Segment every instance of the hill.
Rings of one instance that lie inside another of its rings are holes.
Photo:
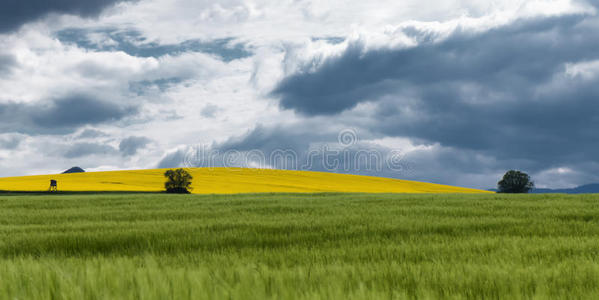
[[[359,193],[491,193],[487,191],[436,184],[386,178],[319,172],[263,169],[225,168],[189,168],[188,170],[193,176],[193,193],[202,194],[272,193],[354,192]],[[9,191],[47,191],[51,179],[58,180],[58,191],[135,191],[156,192],[163,191],[165,179],[163,175],[166,169],[151,169],[145,170],[113,171],[15,177],[0,178],[0,190]]]
[[[73,167],[63,172],[62,174],[78,173],[82,173],[85,172],[82,168],[78,167]]]

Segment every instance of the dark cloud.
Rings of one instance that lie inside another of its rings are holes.
[[[122,51],[132,56],[145,57],[158,57],[166,55],[176,55],[187,52],[200,52],[214,55],[219,57],[226,62],[251,56],[252,52],[248,51],[243,43],[236,43],[233,38],[228,38],[209,40],[198,40],[200,39],[187,40],[177,44],[160,44],[146,39],[139,31],[110,28],[97,29],[93,30],[77,28],[70,28],[57,32],[56,36],[61,41],[68,44],[74,44],[82,48],[100,51]],[[90,39],[90,34],[101,35],[105,37],[108,42],[103,44],[95,42]]]
[[[128,115],[135,113],[137,110],[131,107],[124,108],[114,103],[83,96],[73,96],[55,101],[50,105],[41,108],[33,114],[33,123],[40,126],[51,127],[70,128],[87,124],[94,124],[118,120]]]
[[[455,177],[467,178],[466,173],[476,177],[480,173],[496,174],[500,170],[516,168],[539,174],[545,170],[562,167],[580,168],[583,163],[594,165],[599,162],[596,153],[599,143],[595,128],[599,128],[599,77],[585,77],[566,74],[566,65],[576,63],[582,63],[599,59],[599,39],[589,38],[595,35],[597,18],[577,15],[522,21],[478,34],[472,34],[458,30],[442,42],[433,42],[429,35],[414,28],[405,29],[421,41],[419,46],[407,49],[394,50],[390,49],[366,50],[362,44],[353,43],[342,55],[327,60],[316,71],[303,71],[288,77],[278,84],[273,94],[280,97],[280,106],[308,116],[324,115],[346,121],[357,120],[369,131],[387,136],[407,137],[417,142],[430,145],[438,144],[442,150],[422,153],[412,159],[422,163],[429,172],[423,179],[437,177],[432,170],[449,169],[457,172]],[[350,111],[360,102],[371,102],[376,110]],[[587,178],[582,184],[592,180],[599,168],[576,174]],[[474,155],[484,157],[484,164],[475,161]],[[451,183],[456,180],[437,178]]]
[[[78,158],[86,156],[95,155],[113,155],[118,151],[113,147],[108,145],[96,143],[76,143],[71,145],[63,155],[66,158]]]
[[[34,21],[39,18],[52,13],[78,15],[84,17],[93,17],[97,16],[106,8],[118,2],[122,2],[127,0],[87,0],[83,1],[79,0],[29,0],[25,1],[19,0],[3,0],[0,11],[0,32],[6,32],[16,30],[22,25],[28,22]]]
[[[309,115],[335,114],[354,107],[361,102],[378,100],[385,95],[391,95],[410,88],[424,91],[431,84],[442,82],[458,83],[460,87],[467,83],[483,85],[485,89],[523,93],[515,96],[526,96],[530,86],[545,82],[566,63],[599,58],[599,53],[595,50],[599,45],[599,40],[589,38],[596,29],[584,27],[585,18],[581,16],[562,17],[518,22],[514,24],[478,34],[472,34],[458,30],[443,42],[434,42],[422,37],[424,42],[416,47],[398,50],[390,49],[365,50],[365,46],[359,42],[352,43],[342,55],[328,59],[314,73],[306,70],[290,76],[279,83],[272,93],[281,98],[281,107]],[[429,35],[411,27],[412,34]],[[439,100],[438,104],[449,105]]]
[[[64,98],[53,100],[46,103],[18,103],[12,102],[0,104],[0,119],[2,119],[2,123],[0,123],[0,132],[16,132],[32,134],[41,134],[45,133],[49,134],[68,133],[72,132],[85,125],[97,124],[118,121],[126,117],[137,113],[137,107],[125,106],[87,96],[70,96]]]
[[[566,90],[557,89],[537,95],[530,94],[530,99],[495,101],[484,103],[471,103],[463,100],[466,96],[455,85],[431,84],[418,101],[411,103],[402,100],[390,99],[379,103],[379,110],[371,116],[377,119],[373,128],[388,135],[412,137],[452,147],[475,150],[492,155],[500,159],[518,158],[537,163],[530,166],[539,169],[587,160],[595,160],[594,152],[599,146],[599,138],[594,132],[593,128],[598,128],[599,121],[596,117],[599,112],[599,89],[596,82],[584,82],[577,79],[559,78],[560,82],[570,86]],[[479,97],[492,96],[487,91]],[[397,106],[404,108],[391,112]]]
[[[132,136],[122,140],[119,145],[119,150],[122,154],[126,156],[130,156],[136,154],[139,149],[143,149],[145,146],[151,142],[151,140],[145,137],[142,137]]]

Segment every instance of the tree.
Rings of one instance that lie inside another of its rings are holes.
[[[175,170],[168,170],[163,174],[167,179],[165,186],[167,193],[189,193],[192,188],[191,185],[193,177],[185,169],[180,168]]]
[[[534,184],[531,180],[530,176],[526,173],[514,170],[509,170],[511,171],[506,172],[502,179],[498,183],[498,193],[527,193],[534,188]]]

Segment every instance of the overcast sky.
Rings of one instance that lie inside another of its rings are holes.
[[[317,170],[373,175],[490,189],[507,169],[528,171],[539,187],[569,187],[599,181],[599,0],[546,1],[540,0],[454,1],[410,0],[352,1],[283,0],[271,1],[137,0],[56,0],[3,1],[0,11],[0,176],[57,173],[77,165],[89,171],[165,167],[222,165]],[[296,165],[269,159],[273,153],[295,154]],[[375,165],[368,160],[378,155]],[[332,153],[332,162],[323,158]]]

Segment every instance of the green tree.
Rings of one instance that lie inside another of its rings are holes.
[[[502,179],[498,183],[498,193],[527,193],[531,191],[534,187],[534,183],[531,181],[531,177],[526,173],[514,170],[509,170],[511,171],[506,172]]]
[[[174,170],[167,170],[163,175],[168,179],[165,183],[166,193],[190,193],[191,187],[192,182],[191,181],[193,178],[190,173],[183,169],[179,168]]]

